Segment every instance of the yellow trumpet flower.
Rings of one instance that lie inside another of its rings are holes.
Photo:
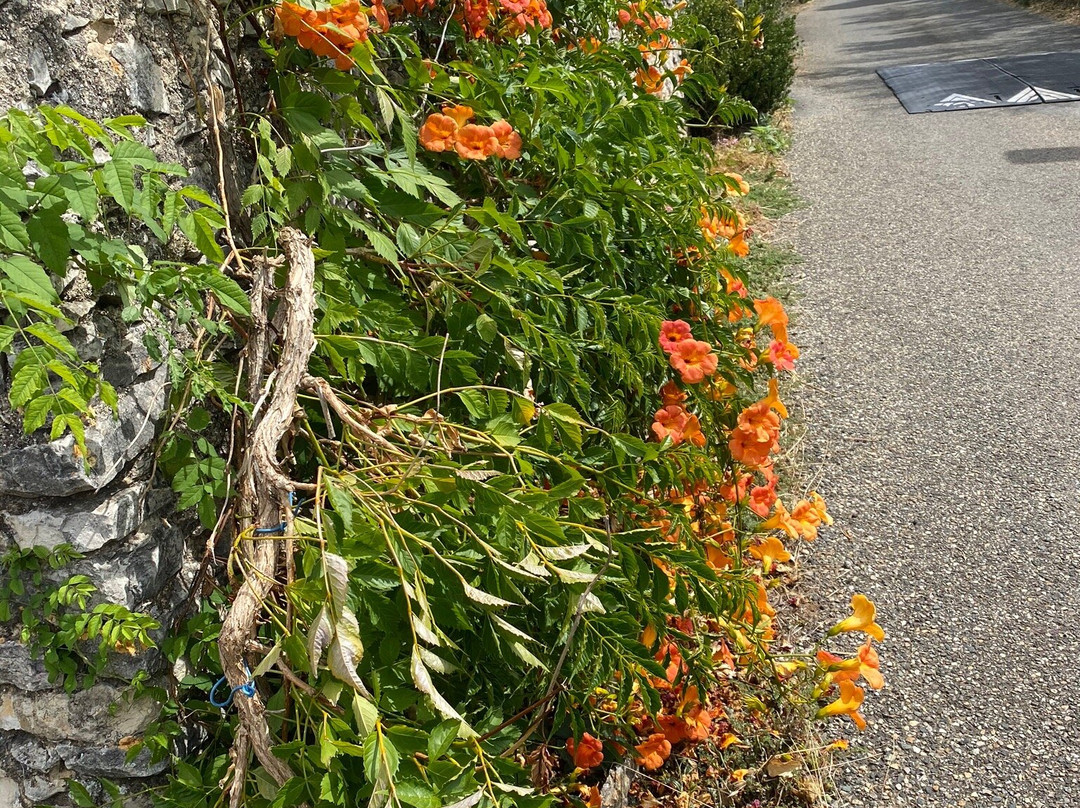
[[[792,558],[785,548],[782,542],[776,536],[771,536],[763,541],[750,547],[748,552],[753,556],[761,560],[764,573],[770,572],[774,564],[788,561]]]
[[[838,683],[840,694],[836,700],[818,710],[817,714],[818,718],[841,715],[848,715],[860,730],[865,729],[866,725],[865,719],[859,712],[859,708],[862,704],[865,696],[865,691],[851,682],[846,680]]]
[[[776,411],[781,418],[788,418],[788,411],[786,407],[779,397],[778,392],[778,384],[777,380],[774,376],[769,382],[769,394],[761,401],[768,404],[770,408]]]
[[[852,597],[851,603],[853,614],[836,625],[828,631],[828,636],[833,636],[840,633],[861,631],[879,641],[883,641],[885,635],[882,627],[875,622],[876,610],[874,603],[863,594],[857,594]]]

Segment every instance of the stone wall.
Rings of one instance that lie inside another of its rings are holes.
[[[49,442],[46,435],[23,436],[20,416],[7,409],[6,373],[0,380],[0,554],[12,548],[74,546],[84,557],[52,575],[55,582],[77,573],[89,576],[99,590],[97,597],[150,613],[167,627],[191,585],[195,538],[190,524],[174,515],[169,488],[152,477],[150,450],[168,398],[167,367],[152,360],[142,344],[143,325],[126,328],[119,317],[120,300],[90,298],[85,282],[70,273],[62,291],[66,312],[76,323],[68,333],[85,358],[99,362],[104,377],[120,392],[118,418],[102,406],[86,434],[89,464],[75,456],[72,437]],[[69,105],[95,118],[138,112],[151,122],[140,136],[164,160],[182,163],[191,171],[191,181],[217,191],[217,171],[205,116],[209,92],[220,93],[228,110],[236,104],[233,74],[217,36],[217,17],[190,0],[0,0],[0,107],[28,108],[40,102]],[[125,750],[158,715],[158,705],[149,699],[134,699],[125,683],[140,668],[160,675],[164,662],[156,651],[116,660],[94,686],[69,694],[51,684],[40,661],[18,642],[14,626],[0,626],[0,808],[65,803],[67,777],[76,776],[94,792],[94,778],[101,776],[126,784],[161,771],[144,757],[126,765]],[[223,120],[226,155],[232,156],[232,132]],[[232,199],[238,183],[230,182],[226,190]]]

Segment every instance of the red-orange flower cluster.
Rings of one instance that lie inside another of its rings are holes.
[[[749,406],[739,414],[736,427],[732,431],[729,440],[729,450],[736,461],[753,469],[765,464],[770,454],[779,448],[779,440],[780,418],[770,407],[767,402],[762,401]]]
[[[461,158],[472,160],[484,160],[491,156],[512,160],[519,158],[521,154],[522,139],[506,120],[495,121],[491,126],[468,123],[474,116],[473,110],[467,106],[459,105],[443,107],[442,114],[436,113],[429,115],[419,132],[419,139],[422,146],[429,151],[442,152],[454,149]]]
[[[689,324],[682,320],[675,320],[661,322],[659,340],[660,346],[666,354],[672,354],[679,343],[688,340],[692,340],[691,328]]]
[[[553,20],[544,0],[499,0],[500,7],[509,15],[508,28],[513,35],[517,36],[532,28],[550,28]]]
[[[827,512],[825,500],[815,492],[811,492],[808,499],[800,500],[789,513],[782,503],[776,502],[774,515],[761,524],[761,528],[781,530],[792,538],[801,537],[809,542],[816,539],[819,527],[823,524],[827,525],[832,524],[832,519]]]
[[[671,742],[664,736],[664,732],[650,734],[644,742],[635,746],[636,754],[636,762],[646,770],[651,771],[660,768],[671,754]]]
[[[700,423],[696,415],[691,414],[680,404],[671,404],[665,406],[654,414],[654,421],[651,428],[658,440],[662,441],[666,438],[670,438],[674,446],[688,440],[693,446],[702,447],[707,443],[705,437],[701,430]]]
[[[635,76],[635,85],[641,88],[651,95],[661,95],[664,91],[664,74],[658,67],[651,65],[637,69]]]
[[[576,767],[585,770],[595,767],[603,761],[603,745],[601,741],[586,732],[578,743],[572,738],[567,739],[566,747],[573,760]]]
[[[788,338],[787,326],[789,321],[788,316],[782,304],[774,296],[754,301],[754,308],[758,316],[758,325],[764,327],[769,327],[773,334],[774,339],[787,344]]]
[[[626,8],[619,11],[617,16],[619,28],[626,28],[632,25],[638,26],[649,32],[671,29],[672,19],[663,15],[644,11],[639,3],[631,2]]]
[[[777,370],[784,370],[789,371],[794,369],[794,362],[799,356],[799,350],[795,345],[789,342],[774,339],[769,345],[768,354],[769,360]]]
[[[505,32],[512,36],[517,36],[534,27],[551,28],[553,20],[544,0],[475,0],[465,0],[461,20],[468,34],[475,39],[488,38],[491,25],[499,23],[501,17],[505,22]]]
[[[338,69],[343,70],[351,69],[355,63],[350,54],[357,43],[367,42],[369,27],[368,14],[374,15],[384,31],[389,29],[389,20],[382,0],[377,0],[373,9],[364,8],[355,0],[346,1],[322,10],[313,10],[293,2],[284,2],[276,7],[276,21],[282,34],[295,37],[299,46],[319,55],[333,58]]]
[[[775,489],[775,484],[769,485],[757,486],[751,489],[748,504],[751,510],[756,514],[762,518],[767,518],[778,499]]]
[[[880,670],[880,661],[878,653],[872,646],[872,639],[868,637],[854,658],[846,659],[822,649],[817,652],[817,660],[827,674],[827,680],[831,682],[849,681],[855,683],[862,677],[870,688],[877,690],[884,686],[884,680]]]
[[[722,216],[710,211],[702,205],[701,212],[701,217],[698,222],[699,227],[706,242],[711,245],[716,244],[721,238],[727,242],[727,246],[737,257],[745,257],[749,252],[749,245],[746,240],[750,232],[745,220],[741,213],[727,213]]]

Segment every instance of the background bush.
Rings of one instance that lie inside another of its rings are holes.
[[[685,41],[686,54],[698,78],[687,93],[701,124],[717,124],[716,114],[728,95],[738,96],[751,103],[761,117],[771,113],[785,100],[795,73],[794,58],[798,42],[794,18],[786,9],[783,0],[746,0],[739,8],[744,19],[740,19],[729,0],[691,0],[687,10],[697,23],[696,32]]]

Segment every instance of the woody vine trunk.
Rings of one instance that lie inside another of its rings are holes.
[[[255,409],[248,431],[247,452],[240,475],[240,495],[237,511],[237,535],[229,565],[238,571],[241,582],[222,628],[219,645],[222,668],[232,689],[244,685],[251,676],[243,657],[247,643],[254,639],[263,604],[275,585],[281,545],[289,540],[254,534],[258,527],[276,525],[285,512],[285,533],[291,529],[290,492],[309,486],[291,481],[282,469],[279,449],[294,422],[297,392],[307,371],[308,361],[314,349],[314,259],[308,238],[294,228],[283,228],[279,240],[287,265],[286,283],[280,291],[281,305],[272,322],[269,311],[278,295],[272,293],[275,263],[267,260],[256,262],[251,296],[253,329],[248,351],[249,394]],[[291,777],[289,766],[273,755],[263,702],[257,693],[236,700],[240,723],[231,753],[233,765],[230,805],[241,805],[248,755],[252,752],[280,785]],[[271,374],[263,373],[275,342],[274,333],[280,333],[280,351]]]

